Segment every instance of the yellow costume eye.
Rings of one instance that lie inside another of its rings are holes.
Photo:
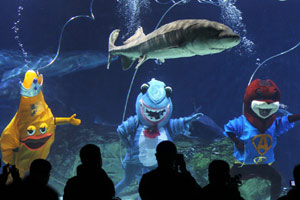
[[[46,123],[42,123],[40,126],[40,133],[42,133],[42,134],[46,133],[48,126]]]
[[[27,134],[30,136],[34,134],[36,131],[36,127],[32,125],[31,125],[29,126],[28,126],[27,130]]]

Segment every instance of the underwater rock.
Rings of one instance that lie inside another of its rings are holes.
[[[191,136],[199,138],[201,140],[205,140],[210,143],[214,141],[225,137],[223,133],[223,129],[215,123],[213,119],[212,119],[206,115],[202,115],[204,116],[201,116],[190,124],[190,128]]]
[[[95,144],[100,147],[103,161],[103,167],[104,169],[115,184],[121,179],[123,171],[121,167],[120,160],[120,147],[119,140],[118,136],[115,131],[116,127],[109,127],[89,126],[89,128],[82,126],[76,128],[68,126],[62,126],[57,129],[58,133],[56,136],[56,140],[54,143],[48,158],[52,165],[52,169],[49,184],[51,185],[62,195],[65,184],[68,179],[76,175],[76,170],[77,166],[81,164],[79,156],[79,152],[82,147],[86,144],[90,143]],[[124,152],[121,151],[121,154],[124,155]]]
[[[233,153],[233,145],[231,141],[227,138],[224,138],[219,140],[205,146],[200,147],[195,147],[195,151],[193,156],[188,160],[187,161],[187,165],[190,170],[195,173],[194,174],[196,179],[201,186],[204,186],[208,184],[208,167],[211,161],[217,159],[226,160],[224,161],[228,162],[232,167],[234,159],[232,155]]]
[[[125,154],[125,147],[121,144],[115,127],[108,126],[104,127],[89,124],[88,128],[84,126],[75,127],[67,126],[61,126],[57,128],[56,140],[53,144],[51,151],[48,158],[52,165],[52,169],[49,184],[57,190],[60,195],[63,195],[65,185],[68,179],[76,175],[77,166],[81,164],[79,153],[81,148],[86,144],[90,143],[95,144],[100,147],[103,163],[103,168],[111,179],[115,186],[123,177],[123,171],[121,163],[121,158],[123,158]],[[136,181],[124,190],[122,198],[123,200],[130,199],[136,199],[138,191],[138,185]]]
[[[265,179],[258,178],[254,178],[243,182],[243,184],[239,189],[241,193],[241,194],[245,200],[266,200],[270,198],[270,181],[269,181]]]
[[[203,187],[209,183],[208,178],[208,167],[211,161],[217,159],[224,160],[229,163],[231,167],[234,163],[233,150],[233,144],[231,140],[227,138],[224,138],[207,145],[204,147],[196,149],[193,155],[187,162],[187,166],[199,184]],[[259,178],[255,178],[242,182],[242,186],[239,187],[242,197],[246,200],[263,200],[269,198],[270,190],[270,182],[267,180]]]
[[[82,125],[78,127],[68,126],[62,126],[58,127],[55,141],[52,146],[48,159],[52,165],[52,169],[49,184],[52,186],[62,195],[65,184],[67,180],[76,174],[76,169],[80,162],[79,154],[80,148],[89,143],[93,143],[100,147],[103,161],[103,167],[115,185],[123,178],[123,170],[121,164],[121,160],[125,154],[125,147],[120,141],[116,131],[116,127],[106,126],[100,126],[93,124],[89,124],[88,127]],[[177,146],[178,152],[184,154],[188,169],[203,188],[208,182],[208,166],[211,161],[215,159],[221,159],[227,161],[232,166],[234,161],[233,152],[233,143],[227,138],[218,139],[210,143],[200,139],[188,138],[181,136],[176,138],[174,142]],[[245,200],[259,200],[268,198],[270,189],[270,182],[259,178],[255,178],[244,182],[240,189],[240,191]],[[138,182],[133,182],[130,186],[124,189],[121,196],[122,200],[132,200],[138,198]]]

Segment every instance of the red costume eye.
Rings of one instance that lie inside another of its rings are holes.
[[[279,100],[279,93],[275,88],[274,94],[273,92],[272,100],[277,101]]]
[[[256,96],[255,99],[258,100],[262,100],[263,98],[263,93],[262,89],[258,88],[258,90],[257,88],[255,92]]]

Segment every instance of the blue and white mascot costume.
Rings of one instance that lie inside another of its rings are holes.
[[[141,92],[138,96],[136,102],[136,115],[130,117],[120,125],[117,130],[123,142],[125,143],[127,150],[123,163],[123,167],[125,171],[124,177],[116,186],[116,194],[118,195],[124,187],[128,186],[136,177],[138,182],[143,174],[153,169],[157,166],[155,155],[156,146],[161,142],[167,140],[172,141],[172,138],[180,134],[188,136],[190,134],[189,130],[189,126],[191,122],[198,119],[203,114],[201,113],[194,114],[193,116],[176,119],[170,119],[172,114],[173,106],[170,97],[172,93],[171,87],[164,85],[166,83],[153,79],[150,82],[146,83],[141,86]]]

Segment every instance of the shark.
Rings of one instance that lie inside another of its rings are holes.
[[[184,20],[179,20],[166,24],[155,30],[147,35],[144,34],[142,27],[139,27],[133,36],[126,40],[122,46],[116,46],[115,43],[119,35],[120,30],[118,28],[110,33],[108,48],[109,53],[107,67],[109,69],[112,57],[119,56],[121,57],[123,71],[131,68],[135,61],[138,60],[138,64],[136,65],[136,69],[143,64],[146,60],[153,59],[157,59],[163,62],[167,59],[170,59],[186,57],[190,57],[198,55],[204,55],[215,54],[231,48],[239,44],[241,40],[240,35],[236,33],[229,27],[221,23],[204,19],[182,19]]]

